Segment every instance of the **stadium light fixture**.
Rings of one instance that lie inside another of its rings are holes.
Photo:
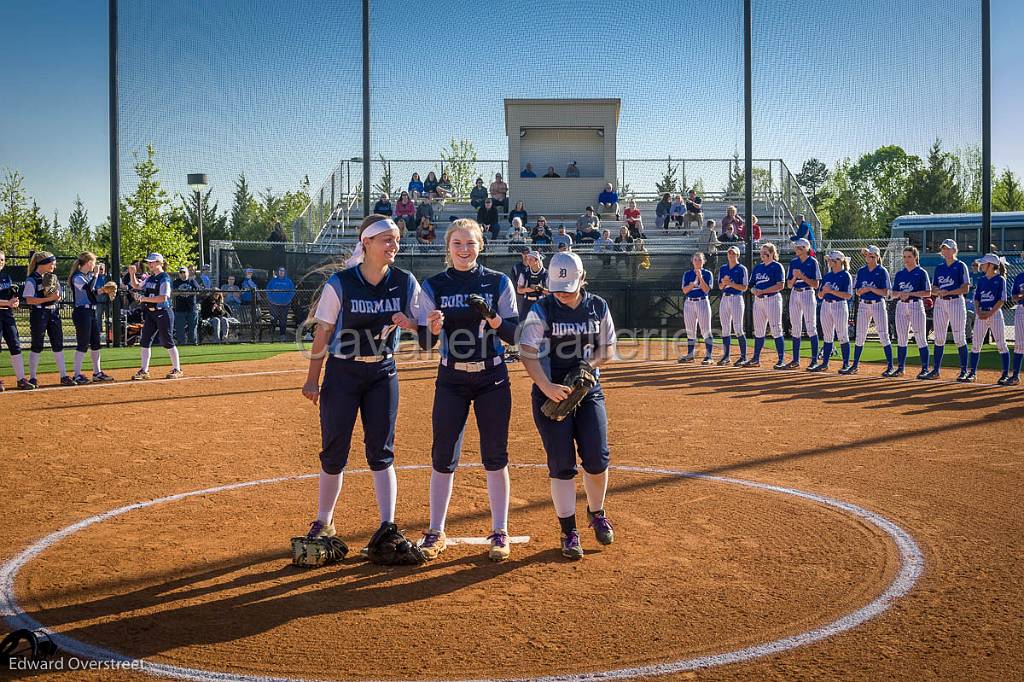
[[[199,264],[201,273],[205,263],[203,244],[204,243],[203,224],[202,191],[206,189],[208,185],[208,176],[203,173],[191,173],[187,175],[187,183],[190,189],[196,194]]]

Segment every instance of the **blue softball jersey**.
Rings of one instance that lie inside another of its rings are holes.
[[[523,325],[520,343],[538,350],[541,356],[541,364],[552,381],[559,383],[567,372],[578,366],[581,360],[591,360],[597,349],[614,346],[616,341],[615,329],[607,302],[601,297],[584,291],[582,301],[574,308],[563,304],[553,295],[548,295],[533,305]]]
[[[696,280],[696,271],[691,269],[685,273],[682,279],[682,288],[693,284]],[[707,298],[707,293],[698,287],[686,294],[686,297],[691,300],[698,300]],[[706,269],[701,269],[700,271],[703,279],[709,287],[714,287],[713,282],[712,273]]]
[[[159,274],[149,276],[143,283],[141,294],[144,297],[166,296],[168,298],[160,303],[148,303],[144,304],[147,309],[153,311],[171,308],[171,300],[170,302],[172,286],[170,274],[161,271]]]
[[[893,278],[891,290],[901,292],[930,291],[931,287],[930,279],[926,270],[919,266],[910,270],[903,268]]]
[[[776,261],[774,261],[768,264],[760,263],[754,267],[751,279],[754,288],[761,290],[770,288],[784,281],[785,279],[785,273],[782,264]]]
[[[1020,272],[1015,278],[1011,288],[1011,295],[1016,296],[1024,294],[1024,272]],[[1024,349],[1024,346],[1021,347]]]
[[[823,300],[831,302],[843,300],[841,297],[834,295],[833,291],[837,291],[852,294],[853,292],[853,281],[849,272],[845,270],[841,270],[837,272],[828,271],[821,279],[820,284],[820,289],[826,292]]]
[[[747,285],[747,270],[742,264],[738,263],[735,267],[731,267],[726,263],[720,267],[718,276],[720,289],[721,288],[724,296],[731,296],[742,295],[742,292],[733,288],[726,288],[721,287],[721,283],[724,277],[729,277],[734,284]]]
[[[941,292],[949,292],[960,288],[966,283],[970,283],[970,275],[966,264],[962,261],[958,260],[954,260],[952,264],[948,265],[944,262],[939,263],[935,269],[933,279],[934,285],[939,288]]]
[[[798,270],[811,280],[821,280],[821,270],[818,261],[814,258],[810,256],[803,261],[798,257],[793,259],[789,265],[789,269],[787,275],[787,280],[791,278],[794,272]],[[800,280],[794,285],[793,289],[797,291],[802,291],[810,288],[804,281]]]
[[[1004,277],[996,275],[992,277],[982,276],[977,282],[974,296],[974,300],[979,309],[983,311],[988,311],[992,309],[998,301],[1007,301],[1006,281]]]
[[[886,290],[891,288],[889,273],[886,268],[880,265],[876,265],[875,269],[870,269],[865,265],[858,269],[854,290],[858,290],[864,287],[873,287]],[[882,297],[875,293],[870,292],[860,296],[860,299],[866,302],[873,303],[879,301]]]

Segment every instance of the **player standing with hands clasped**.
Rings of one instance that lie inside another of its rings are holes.
[[[1000,354],[1002,373],[997,383],[1005,386],[1009,378],[1010,356],[1005,338],[1005,327],[1002,310],[1008,298],[1005,263],[996,253],[988,253],[979,260],[980,266],[983,276],[978,279],[974,296],[975,314],[969,372],[962,380],[957,379],[963,383],[974,383],[982,349],[989,330]]]
[[[430,526],[419,545],[427,559],[434,559],[447,548],[445,524],[471,403],[475,412],[491,510],[490,559],[496,561],[507,559],[510,553],[507,530],[510,483],[508,468],[508,434],[512,403],[511,390],[502,342],[515,344],[518,315],[512,282],[505,274],[478,265],[477,259],[485,244],[482,229],[475,220],[461,219],[452,223],[445,234],[448,268],[424,281],[418,312],[420,344],[427,351],[440,340],[441,344],[432,415],[433,437],[430,488]]]
[[[584,555],[576,524],[576,500],[577,450],[585,473],[583,477],[588,506],[588,517],[599,544],[608,545],[614,541],[613,528],[604,511],[610,456],[607,437],[607,418],[604,395],[599,382],[599,368],[615,356],[616,335],[608,305],[603,299],[584,290],[585,274],[579,255],[567,252],[553,254],[548,267],[548,288],[552,293],[533,305],[522,326],[520,341],[524,366],[534,383],[531,396],[534,417],[547,457],[553,503],[560,527],[562,555],[571,559],[581,559]]]
[[[11,355],[11,363],[17,382],[17,388],[21,390],[31,390],[37,387],[27,381],[25,371],[18,331],[13,311],[21,306],[17,288],[13,283],[10,277],[2,272],[6,262],[5,252],[0,251],[0,334]],[[0,393],[4,390],[2,381],[0,381]]]
[[[423,562],[422,554],[404,538],[395,523],[397,480],[394,468],[394,441],[399,402],[399,383],[394,355],[398,345],[399,328],[414,331],[420,287],[412,274],[393,265],[399,249],[400,233],[396,224],[386,216],[372,213],[361,222],[358,244],[342,270],[333,274],[326,282],[315,309],[316,327],[306,381],[301,394],[319,408],[322,441],[318,494],[318,512],[305,537],[293,539],[293,561],[305,565],[318,565],[342,559],[349,549],[342,543],[323,540],[335,537],[334,514],[348,460],[354,424],[358,414],[362,420],[366,458],[372,473],[381,525],[369,542],[367,556],[376,563],[415,564]],[[307,553],[325,545],[339,550],[324,561],[307,559]],[[322,385],[319,377],[327,358]]]
[[[871,245],[861,250],[867,264],[858,269],[855,280],[854,290],[858,298],[858,307],[856,325],[856,339],[853,362],[845,374],[856,374],[867,336],[869,324],[874,321],[888,366],[881,376],[891,376],[893,369],[893,357],[889,332],[888,315],[886,300],[891,292],[890,275],[886,268],[880,264],[881,254],[879,247]]]
[[[956,241],[948,238],[941,243],[940,251],[944,260],[936,266],[932,280],[932,295],[936,297],[933,313],[934,359],[933,370],[918,375],[918,379],[931,380],[939,378],[947,332],[951,327],[953,337],[959,355],[960,373],[956,381],[963,383],[969,372],[969,361],[966,337],[967,314],[965,296],[971,286],[971,279],[967,265],[957,258],[958,248]]]
[[[713,333],[711,327],[711,310],[708,294],[712,287],[713,279],[712,273],[704,267],[705,257],[701,251],[692,255],[692,269],[684,274],[680,287],[686,297],[684,303],[684,322],[687,334],[688,353],[677,361],[681,363],[694,363],[697,334],[702,333],[704,338],[705,352],[702,365],[713,365]]]
[[[1014,343],[1013,370],[1005,385],[1019,385],[1021,368],[1024,363],[1024,272],[1020,272],[1015,278],[1011,288],[1012,301],[1016,304],[1014,323],[1015,332]],[[1024,258],[1024,253],[1021,253],[1022,258]]]
[[[892,285],[892,295],[897,301],[895,313],[895,320],[897,336],[897,368],[882,376],[895,377],[903,376],[906,362],[909,337],[911,330],[918,346],[922,368],[918,378],[921,378],[929,372],[929,353],[927,337],[927,323],[924,299],[931,296],[931,284],[928,274],[919,264],[919,252],[916,247],[908,246],[903,249],[904,268],[895,275]]]
[[[151,253],[144,259],[151,274],[143,281],[139,281],[137,269],[134,264],[128,266],[129,279],[135,301],[142,305],[144,322],[140,335],[141,369],[130,378],[134,381],[149,379],[149,367],[154,339],[157,337],[167,352],[172,364],[172,370],[166,375],[166,379],[177,379],[183,376],[180,366],[180,359],[173,335],[173,313],[171,309],[171,278],[165,270],[166,264],[162,255],[158,253]]]
[[[727,250],[727,263],[721,266],[718,277],[722,296],[719,310],[723,339],[723,357],[718,361],[718,366],[727,366],[730,362],[732,332],[737,336],[741,356],[735,363],[734,367],[744,367],[748,364],[747,357],[747,342],[744,330],[744,299],[743,294],[748,288],[748,273],[746,267],[739,263],[740,249],[731,245]]]
[[[821,362],[808,367],[807,372],[827,372],[834,342],[838,338],[841,344],[843,363],[840,374],[850,374],[849,313],[848,301],[853,297],[853,281],[848,269],[848,260],[843,252],[836,250],[828,251],[826,258],[828,262],[829,270],[822,278],[817,295],[823,302],[821,313],[822,330],[824,335]]]
[[[30,260],[28,277],[25,283],[23,292],[25,301],[30,307],[30,325],[31,339],[29,383],[34,386],[38,386],[36,375],[46,336],[48,336],[60,377],[60,383],[63,387],[76,385],[66,372],[66,366],[63,351],[63,332],[59,309],[61,294],[60,283],[54,272],[56,265],[56,257],[51,253],[44,251],[37,251]]]
[[[794,241],[794,248],[797,255],[790,263],[787,281],[787,286],[792,290],[789,301],[789,312],[791,324],[792,348],[793,357],[786,369],[796,369],[800,367],[800,352],[803,329],[810,338],[812,360],[810,365],[814,366],[818,353],[817,318],[817,307],[815,299],[815,291],[818,287],[821,276],[820,266],[815,258],[810,255],[810,241],[801,238]]]
[[[782,265],[777,259],[777,247],[771,243],[765,243],[760,250],[760,263],[754,267],[751,277],[754,306],[753,312],[755,341],[753,357],[747,367],[760,367],[760,357],[765,341],[765,333],[770,327],[778,359],[772,369],[779,370],[786,369],[782,314],[782,297],[781,292],[785,286],[785,272]]]
[[[74,297],[74,308],[72,317],[76,332],[76,351],[74,361],[73,381],[80,386],[91,382],[81,373],[86,351],[90,350],[93,370],[92,382],[109,382],[115,380],[101,370],[101,362],[100,325],[96,315],[97,299],[95,268],[97,257],[90,252],[82,252],[72,268],[69,281]],[[116,295],[117,284],[109,281],[102,290],[110,295]]]

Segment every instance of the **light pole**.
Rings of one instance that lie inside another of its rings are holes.
[[[201,272],[205,264],[204,247],[203,224],[202,192],[208,185],[208,178],[206,174],[198,173],[187,174],[187,183],[190,189],[195,192],[196,198],[197,214],[198,236],[199,266]]]

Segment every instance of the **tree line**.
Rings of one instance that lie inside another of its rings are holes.
[[[151,251],[162,253],[172,266],[195,263],[198,257],[198,203],[194,192],[171,196],[161,183],[154,146],[148,145],[144,158],[137,159],[134,168],[137,184],[133,191],[122,198],[120,208],[122,261],[126,263],[142,258]],[[15,170],[5,169],[0,185],[0,249],[9,254],[24,255],[34,250],[48,250],[61,255],[76,255],[83,251],[92,251],[102,256],[110,254],[110,219],[93,226],[81,199],[77,196],[66,224],[62,224],[57,212],[47,216],[25,189],[25,177]],[[206,189],[202,202],[204,249],[208,249],[210,240],[265,240],[278,222],[284,227],[286,234],[309,202],[309,181],[304,179],[298,190],[278,193],[268,188],[254,195],[244,172],[235,180],[232,207],[222,212],[210,189]]]

